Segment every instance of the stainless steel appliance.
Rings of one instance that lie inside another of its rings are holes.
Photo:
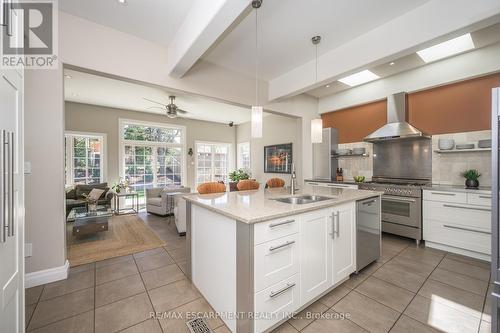
[[[491,308],[492,319],[492,333],[500,332],[500,323],[499,319],[500,309],[500,236],[500,230],[499,226],[500,220],[499,212],[500,212],[499,202],[500,198],[499,194],[500,188],[500,156],[499,152],[500,146],[500,88],[494,88],[492,92],[492,174],[492,246],[491,265],[493,285],[493,293],[487,296],[491,298],[492,310]]]
[[[369,264],[379,259],[381,246],[381,226],[380,222],[381,206],[379,197],[376,197],[363,200],[357,202],[357,219],[356,223],[357,227],[357,250],[356,254],[357,258],[356,265],[356,272],[358,272]]]
[[[338,159],[332,158],[332,154],[338,149],[338,133],[336,128],[325,128],[322,133],[322,143],[313,143],[313,178],[316,180],[331,180],[335,178],[338,165]]]
[[[374,178],[371,182],[360,184],[359,188],[371,190],[383,191],[381,206],[382,231],[398,235],[415,239],[418,245],[422,237],[422,186],[428,185],[428,182],[403,179]]]
[[[366,141],[373,142],[397,139],[421,137],[428,137],[428,136],[408,123],[407,97],[407,93],[402,92],[387,97],[387,124],[373,132],[364,139]]]

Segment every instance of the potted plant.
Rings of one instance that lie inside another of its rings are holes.
[[[230,180],[229,185],[230,187],[230,191],[237,191],[237,183],[241,180],[245,180],[250,179],[251,175],[252,174],[248,171],[240,168],[229,173],[229,178]]]
[[[479,187],[479,183],[478,178],[482,175],[475,169],[469,169],[471,170],[467,170],[462,173],[463,177],[467,179],[466,180],[465,184],[467,188],[477,189]]]

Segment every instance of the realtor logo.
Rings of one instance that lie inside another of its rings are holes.
[[[23,66],[27,69],[30,68],[40,68],[44,69],[57,68],[58,61],[55,52],[57,49],[57,12],[55,1],[21,1],[14,3],[4,0],[3,9],[3,21],[2,46],[2,68],[9,68]]]

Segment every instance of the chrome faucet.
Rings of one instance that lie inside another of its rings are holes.
[[[291,179],[290,194],[293,195],[299,190],[296,186],[296,176],[295,167],[294,163],[292,163],[291,170]]]

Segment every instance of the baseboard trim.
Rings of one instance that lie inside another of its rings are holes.
[[[57,281],[66,279],[68,275],[69,267],[69,262],[70,261],[66,260],[65,264],[61,266],[39,271],[34,272],[25,274],[25,288],[29,288]]]

